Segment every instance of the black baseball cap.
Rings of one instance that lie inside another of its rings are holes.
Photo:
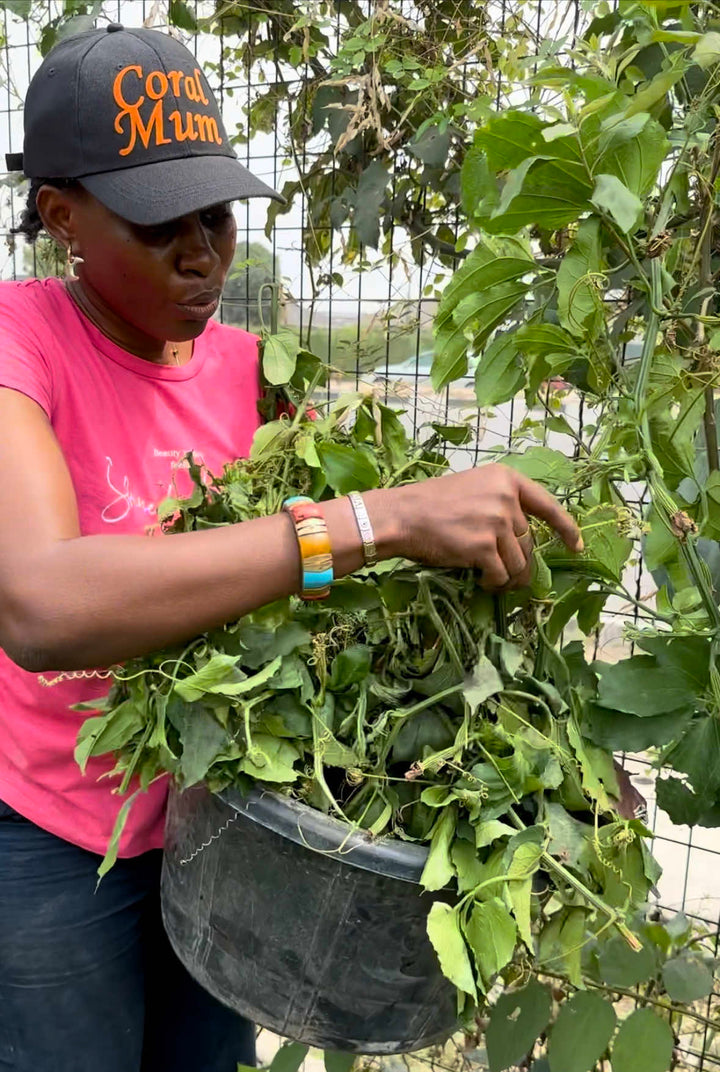
[[[28,178],[75,179],[108,208],[134,224],[156,225],[220,202],[262,196],[284,201],[281,195],[257,178],[240,163],[231,147],[214,97],[195,56],[177,40],[158,31],[111,24],[103,29],[83,32],[63,40],[49,53],[30,83],[24,107],[24,152],[6,156],[8,169],[23,171]]]

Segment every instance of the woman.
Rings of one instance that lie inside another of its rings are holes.
[[[253,1028],[194,985],[168,947],[158,915],[158,889],[165,788],[157,783],[136,801],[116,865],[95,893],[95,873],[118,807],[105,782],[96,781],[109,766],[97,759],[82,778],[73,760],[74,737],[84,717],[68,708],[106,692],[106,682],[79,673],[176,643],[298,590],[308,580],[293,517],[288,512],[222,529],[156,539],[156,505],[184,475],[179,460],[192,448],[212,470],[247,452],[257,424],[258,373],[255,337],[211,321],[236,246],[230,201],[244,197],[277,195],[242,168],[232,153],[211,91],[190,52],[162,33],[111,26],[65,40],[46,59],[27,92],[23,171],[33,181],[21,231],[33,239],[42,225],[65,249],[77,278],[0,284],[0,619],[1,675],[0,736],[0,1070],[28,1072],[234,1072],[236,1062],[253,1063]],[[574,550],[582,546],[574,521],[544,489],[499,465],[414,485],[365,493],[357,514],[347,497],[321,505],[318,523],[328,535],[336,578],[361,567],[372,538],[380,558],[400,555],[439,566],[476,567],[488,588],[527,583],[530,514],[546,520]],[[78,671],[48,689],[42,682],[59,671]]]

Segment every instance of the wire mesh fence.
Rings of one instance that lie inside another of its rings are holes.
[[[552,418],[562,417],[578,435],[592,418],[579,395],[560,382],[548,382],[542,411],[529,412],[520,398],[478,414],[471,376],[455,382],[439,396],[431,389],[432,325],[438,294],[451,271],[446,260],[423,247],[414,255],[410,230],[391,224],[378,251],[365,249],[349,264],[344,230],[316,222],[302,188],[289,209],[266,228],[266,203],[254,200],[236,206],[238,249],[220,316],[253,331],[270,319],[270,305],[261,287],[273,278],[282,280],[281,324],[292,329],[336,369],[327,389],[337,393],[349,385],[366,384],[394,406],[405,408],[407,425],[413,434],[430,421],[471,425],[471,441],[450,451],[453,468],[471,467],[498,450],[521,450],[530,426],[544,429],[542,443],[566,450],[552,428]],[[291,133],[293,117],[286,98],[279,99],[272,121],[256,129],[257,101],[279,83],[301,86],[305,59],[298,70],[280,69],[266,48],[253,55],[253,13],[249,11],[245,38],[203,29],[203,20],[224,6],[211,0],[192,0],[187,6],[198,25],[197,33],[169,27],[193,49],[221,103],[225,123],[240,158],[253,173],[277,189],[300,181],[316,158],[328,152],[328,131]],[[655,804],[653,766],[645,755],[622,757],[636,787],[648,800],[655,854],[664,869],[657,896],[657,911],[683,911],[715,933],[720,925],[720,832],[672,825]],[[18,0],[0,5],[2,105],[0,111],[4,152],[18,152],[22,146],[22,103],[30,78],[41,60],[40,45],[69,10],[65,0]],[[578,0],[495,0],[489,3],[486,32],[503,34],[511,17],[538,50],[568,52],[588,17],[588,5]],[[3,181],[0,220],[4,242],[0,256],[0,273],[4,279],[59,272],[58,251],[45,242],[33,248],[11,234],[24,205],[25,186],[10,175]],[[608,605],[593,643],[595,655],[611,661],[625,651],[624,623],[637,618],[636,602],[651,600],[656,581],[637,560],[623,578],[628,597]],[[101,26],[110,21],[168,29],[168,0],[102,0],[80,7]],[[720,1048],[714,1028],[700,1020],[680,1041],[686,1067],[709,1071],[720,1067]],[[483,1051],[454,1042],[440,1052],[412,1058],[442,1069],[483,1065]],[[508,90],[476,55],[466,58],[461,74],[468,95],[480,77],[501,106]],[[328,40],[340,40],[340,15],[331,24],[322,3],[308,0],[307,14],[320,20]],[[394,0],[395,11],[410,22],[420,17],[411,0]],[[394,157],[391,188],[401,181],[408,162],[401,152]],[[310,264],[304,254],[311,241],[326,251],[321,264]],[[627,489],[629,499],[642,508],[642,488]],[[702,1012],[709,1021],[718,1013],[714,997]],[[380,0],[359,0],[369,15]],[[388,1063],[399,1068],[407,1060],[397,1057]]]

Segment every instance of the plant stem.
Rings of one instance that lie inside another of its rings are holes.
[[[713,136],[714,143],[710,174],[703,190],[703,204],[701,220],[700,268],[698,281],[700,292],[712,288],[712,250],[714,231],[714,211],[715,183],[720,167],[720,124],[716,124]],[[707,456],[709,472],[717,471],[720,467],[715,409],[714,385],[710,383],[705,390],[705,400],[704,423]],[[700,320],[697,325],[697,340],[700,347],[705,344],[705,324]],[[707,307],[712,299],[712,295],[708,295],[703,304],[702,314],[707,314]]]
[[[608,920],[617,930],[631,948],[636,952],[642,949],[642,944],[629,928],[620,918],[617,911],[590,890],[566,868],[556,860],[545,848],[540,855],[547,869],[554,872]],[[508,818],[519,831],[523,831],[527,829],[525,825],[510,807],[507,813]]]
[[[661,267],[659,259],[654,259],[651,263],[651,295],[650,308],[634,394],[634,401],[640,441],[643,448],[648,466],[648,480],[654,504],[669,530],[677,535],[673,525],[673,518],[678,514],[678,507],[664,483],[663,470],[653,450],[646,400],[646,395],[659,325],[658,311],[662,302]],[[699,591],[707,614],[716,630],[720,630],[720,613],[713,594],[705,567],[698,556],[695,539],[691,534],[679,541],[688,568]]]
[[[583,985],[610,995],[626,996],[633,999],[643,1005],[652,1005],[665,1011],[682,1017],[686,1016],[706,1026],[717,1029],[719,1025],[717,1019],[714,1020],[692,1011],[685,1005],[677,1006],[673,1003],[669,1003],[653,998],[638,991],[618,986],[609,986],[583,977]],[[538,976],[567,982],[567,977],[560,974],[547,971],[542,969],[538,972]]]

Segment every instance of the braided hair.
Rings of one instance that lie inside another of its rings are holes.
[[[37,207],[37,195],[42,185],[49,185],[59,189],[71,189],[77,185],[77,180],[64,178],[35,178],[31,179],[25,207],[20,218],[19,224],[11,230],[11,234],[22,234],[29,242],[34,243],[43,229],[44,225]]]

